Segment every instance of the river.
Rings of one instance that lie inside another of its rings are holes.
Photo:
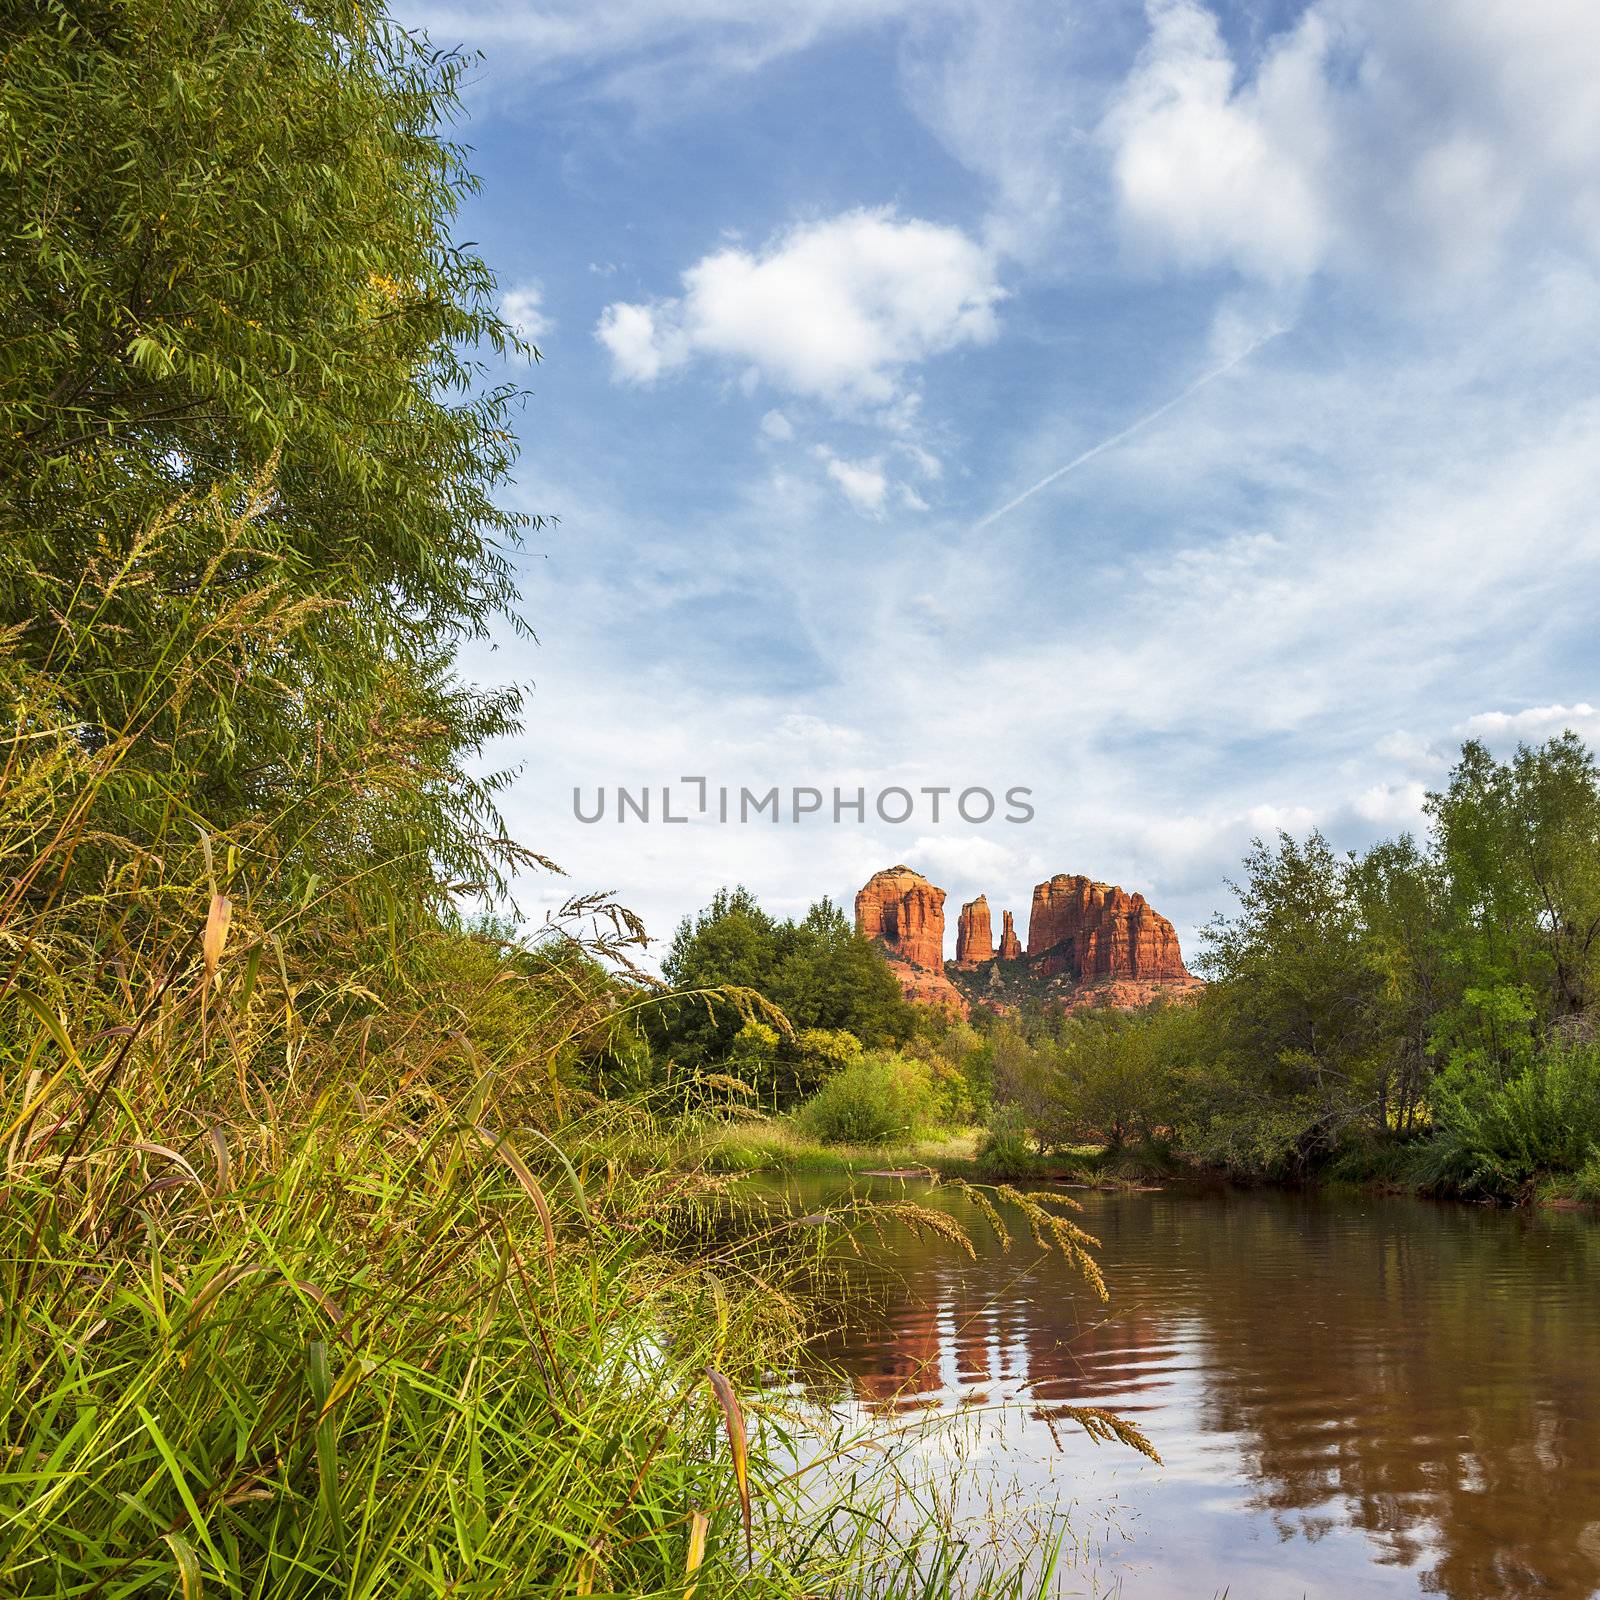
[[[1600,1592],[1600,1224],[1586,1216],[1500,1210],[1414,1200],[1271,1192],[1078,1193],[1112,1292],[1104,1308],[1060,1260],[1024,1243],[1007,1251],[955,1191],[918,1180],[875,1179],[871,1190],[948,1210],[970,1225],[979,1258],[896,1223],[847,1270],[861,1296],[801,1372],[808,1391],[880,1421],[958,1413],[939,1466],[963,1507],[1058,1508],[1071,1532],[1059,1593],[1160,1600],[1375,1600],[1434,1594],[1457,1600],[1586,1600]],[[1164,1460],[1159,1466],[1117,1444],[1095,1444],[1060,1420],[1066,1405],[1108,1407],[1143,1429]],[[838,1187],[805,1180],[794,1185],[806,1206],[826,1205]]]

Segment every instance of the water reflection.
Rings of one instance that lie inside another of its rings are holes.
[[[1515,1214],[1417,1202],[1253,1194],[1084,1195],[1087,1226],[1100,1237],[1114,1303],[1102,1308],[1058,1261],[1021,1249],[1005,1255],[976,1225],[979,1261],[901,1229],[855,1273],[872,1301],[817,1352],[847,1376],[856,1404],[879,1414],[1015,1403],[982,1449],[965,1448],[961,1469],[990,1497],[1002,1466],[1015,1496],[1066,1497],[1079,1530],[1101,1517],[1116,1537],[1094,1539],[1081,1593],[1117,1585],[1133,1600],[1196,1595],[1365,1597],[1438,1594],[1458,1600],[1593,1596],[1600,1591],[1600,1227],[1584,1217]],[[1063,1407],[1110,1407],[1144,1428],[1166,1461],[1158,1468],[1115,1446],[1096,1446],[1060,1424]],[[978,1222],[950,1192],[915,1186],[917,1199]],[[817,1395],[827,1388],[820,1364],[809,1376]]]

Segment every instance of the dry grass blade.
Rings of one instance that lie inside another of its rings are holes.
[[[753,1516],[748,1471],[748,1439],[743,1409],[731,1384],[725,1375],[713,1368],[707,1368],[707,1376],[724,1418],[738,1489],[748,1558],[753,1559]]]
[[[201,1184],[201,1179],[190,1162],[176,1150],[164,1145],[152,1142],[140,1141],[132,1144],[130,1148],[146,1154],[158,1156],[179,1168],[188,1180],[197,1185]]]
[[[162,1537],[172,1551],[178,1567],[182,1600],[202,1600],[203,1592],[202,1571],[194,1548],[179,1533],[167,1532]]]
[[[218,979],[220,962],[225,946],[232,917],[232,903],[228,897],[220,893],[213,893],[203,934],[202,954],[208,982],[214,985]]]
[[[705,1513],[697,1509],[692,1514],[689,1541],[685,1562],[685,1576],[688,1581],[684,1593],[684,1600],[692,1600],[698,1585],[694,1577],[703,1563],[710,1520]]]
[[[516,1151],[506,1142],[504,1137],[481,1125],[475,1125],[475,1131],[493,1153],[508,1167],[532,1201],[541,1223],[546,1260],[553,1291],[556,1285],[555,1270],[557,1243],[552,1216],[546,1195],[531,1170]]]
[[[216,1192],[220,1194],[227,1191],[230,1186],[231,1164],[228,1144],[221,1126],[213,1125],[207,1129],[207,1138],[212,1150],[216,1167]]]

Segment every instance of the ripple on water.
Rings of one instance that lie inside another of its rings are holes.
[[[1084,1226],[1099,1238],[1113,1303],[1102,1308],[1057,1259],[1001,1250],[981,1237],[975,1264],[935,1241],[898,1235],[859,1274],[878,1302],[820,1349],[869,1415],[966,1413],[974,1434],[961,1444],[952,1494],[1069,1504],[1088,1582],[1121,1583],[1127,1600],[1230,1593],[1236,1600],[1290,1595],[1345,1600],[1442,1593],[1454,1600],[1589,1600],[1600,1591],[1600,1229],[1587,1217],[1540,1217],[1418,1202],[1269,1194],[1189,1196],[1084,1194]],[[1159,1470],[1118,1447],[1094,1447],[1058,1423],[1068,1406],[1104,1406],[1138,1423],[1165,1458]],[[958,1203],[912,1186],[926,1204]]]

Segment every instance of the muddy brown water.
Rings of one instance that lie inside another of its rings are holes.
[[[923,1181],[882,1178],[856,1186],[946,1209],[971,1224],[979,1259],[896,1224],[847,1271],[860,1294],[801,1374],[814,1396],[845,1402],[890,1426],[902,1417],[953,1412],[975,1420],[938,1468],[965,1501],[1059,1507],[1071,1532],[1058,1592],[1159,1600],[1376,1600],[1426,1594],[1465,1600],[1582,1600],[1600,1593],[1600,1225],[1592,1216],[1506,1211],[1414,1200],[1257,1192],[1079,1193],[1113,1296],[1102,1308],[1058,1258],[1021,1246],[1008,1253],[954,1193]],[[1163,1456],[1159,1467],[1117,1445],[1096,1445],[1062,1423],[1065,1406],[1106,1406],[1141,1427]],[[808,1208],[826,1207],[839,1185],[801,1180],[788,1186]]]

